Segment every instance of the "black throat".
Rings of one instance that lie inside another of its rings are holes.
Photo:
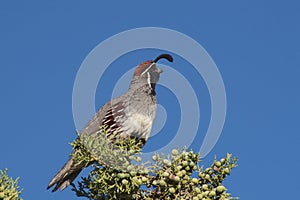
[[[155,90],[156,84],[155,83],[151,83],[151,93],[150,94],[155,96],[156,95],[156,91]]]

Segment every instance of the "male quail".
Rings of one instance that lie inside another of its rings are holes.
[[[155,87],[162,70],[156,66],[156,62],[163,58],[172,63],[173,59],[169,54],[162,54],[153,61],[147,61],[142,63],[136,68],[128,91],[124,94],[109,101],[98,111],[81,132],[81,134],[87,134],[92,135],[99,131],[99,127],[103,125],[107,127],[106,131],[107,133],[106,137],[114,143],[114,138],[109,137],[112,133],[113,137],[124,138],[133,137],[145,144],[150,134],[153,122],[156,112],[156,96]],[[52,192],[56,191],[58,189],[61,191],[71,184],[85,166],[84,164],[78,164],[71,155],[70,158],[62,168],[54,177],[50,182],[47,188],[48,189],[56,184]]]

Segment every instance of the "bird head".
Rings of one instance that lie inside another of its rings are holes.
[[[159,79],[160,75],[163,71],[155,65],[161,59],[165,59],[169,61],[169,62],[173,62],[173,59],[171,55],[167,54],[161,54],[154,60],[153,61],[151,60],[146,61],[138,65],[134,72],[132,85],[133,83],[137,83],[141,86],[142,85],[148,84],[154,91],[155,87],[155,86]]]

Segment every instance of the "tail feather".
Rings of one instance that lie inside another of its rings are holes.
[[[73,158],[71,157],[67,162],[61,169],[53,178],[50,182],[47,187],[47,189],[49,189],[55,185],[56,183],[56,185],[52,191],[53,192],[54,192],[59,189],[61,191],[63,190],[72,183],[79,174],[84,167],[84,165],[82,164],[76,164]]]

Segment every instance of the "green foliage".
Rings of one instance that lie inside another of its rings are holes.
[[[142,145],[142,143],[134,138],[124,139],[120,138],[118,139],[114,139],[114,143],[110,143],[106,136],[107,132],[105,131],[105,127],[101,127],[100,131],[95,134],[91,135],[83,134],[78,135],[78,137],[71,145],[77,151],[73,151],[72,156],[80,163],[84,163],[87,167],[91,163],[96,162],[103,166],[110,167],[118,168],[120,170],[126,170],[128,166],[129,158],[132,158],[133,154],[140,152]],[[110,135],[111,138],[114,138],[114,135]]]
[[[19,191],[18,180],[20,178],[16,178],[16,180],[14,180],[10,177],[7,176],[7,169],[3,170],[5,171],[0,170],[0,200],[23,200],[18,196],[20,195],[22,191],[20,189]]]
[[[111,146],[108,144],[96,144],[95,138],[87,138],[80,138],[72,144],[75,148],[80,149],[80,154],[75,155],[77,160],[83,162],[90,162],[94,161],[93,169],[87,177],[83,177],[81,181],[78,182],[78,186],[72,185],[76,195],[95,200],[110,199],[180,199],[227,200],[232,199],[231,194],[227,192],[227,188],[222,184],[223,180],[230,174],[232,168],[236,167],[237,158],[232,158],[232,154],[227,154],[225,158],[218,160],[215,158],[210,167],[205,168],[199,165],[201,163],[199,154],[192,151],[173,149],[171,153],[167,156],[156,154],[152,157],[153,163],[142,163],[139,149],[140,145],[133,138],[119,143],[116,153],[115,154],[116,147],[104,149]],[[110,151],[105,153],[102,151]]]

